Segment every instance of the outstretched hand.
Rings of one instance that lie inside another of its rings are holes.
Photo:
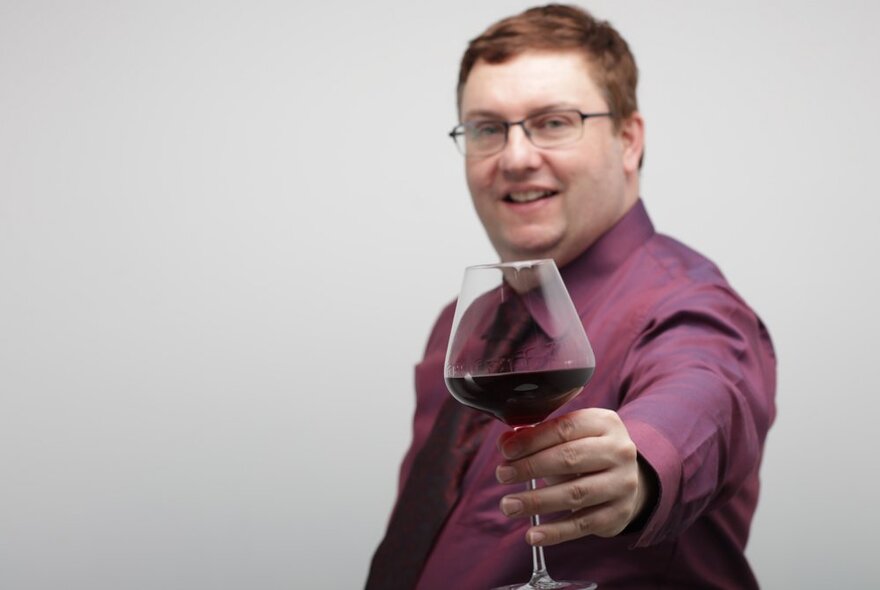
[[[618,414],[610,410],[591,408],[576,411],[531,427],[505,433],[499,438],[498,446],[506,461],[497,467],[496,476],[499,482],[510,485],[544,477],[547,485],[536,490],[509,494],[501,500],[501,511],[509,517],[524,517],[568,511],[568,516],[529,529],[526,538],[531,545],[551,545],[590,535],[609,537],[619,534],[645,510],[654,505],[656,494],[655,478],[650,468],[639,463],[636,447]]]

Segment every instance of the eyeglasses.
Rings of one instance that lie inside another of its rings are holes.
[[[579,140],[583,134],[583,122],[589,118],[611,116],[611,112],[593,113],[585,113],[575,110],[562,110],[537,114],[515,122],[488,119],[469,121],[456,126],[449,134],[454,141],[459,151],[466,157],[485,157],[502,151],[507,144],[510,127],[520,126],[531,143],[538,148],[556,148],[571,144]]]

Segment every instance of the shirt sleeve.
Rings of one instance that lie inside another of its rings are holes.
[[[658,498],[633,546],[650,546],[679,534],[703,514],[730,500],[759,466],[765,437],[775,414],[775,358],[766,328],[738,296],[723,285],[704,285],[666,298],[642,316],[637,335],[623,363],[620,378],[621,404],[619,412],[643,460],[655,471],[658,483]]]

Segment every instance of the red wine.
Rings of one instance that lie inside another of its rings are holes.
[[[489,414],[511,426],[531,425],[541,421],[577,394],[591,377],[594,368],[582,368],[497,374],[489,375],[446,378],[447,387],[457,400],[466,405]]]

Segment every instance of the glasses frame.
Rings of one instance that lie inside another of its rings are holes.
[[[585,113],[575,109],[561,109],[552,111],[538,113],[517,121],[506,121],[500,120],[491,122],[501,124],[504,129],[504,141],[497,150],[478,154],[468,154],[464,143],[459,143],[458,137],[466,135],[467,127],[474,124],[467,122],[461,123],[452,129],[448,134],[455,144],[458,151],[466,158],[482,158],[497,154],[504,150],[508,143],[510,129],[515,126],[521,127],[525,136],[534,147],[541,149],[554,149],[567,146],[578,141],[583,135],[583,124],[586,119],[613,116],[612,112]],[[539,145],[535,142],[530,132],[526,126],[526,122],[538,117],[548,116],[557,113],[577,113],[580,117],[580,134],[569,142],[547,147]]]

